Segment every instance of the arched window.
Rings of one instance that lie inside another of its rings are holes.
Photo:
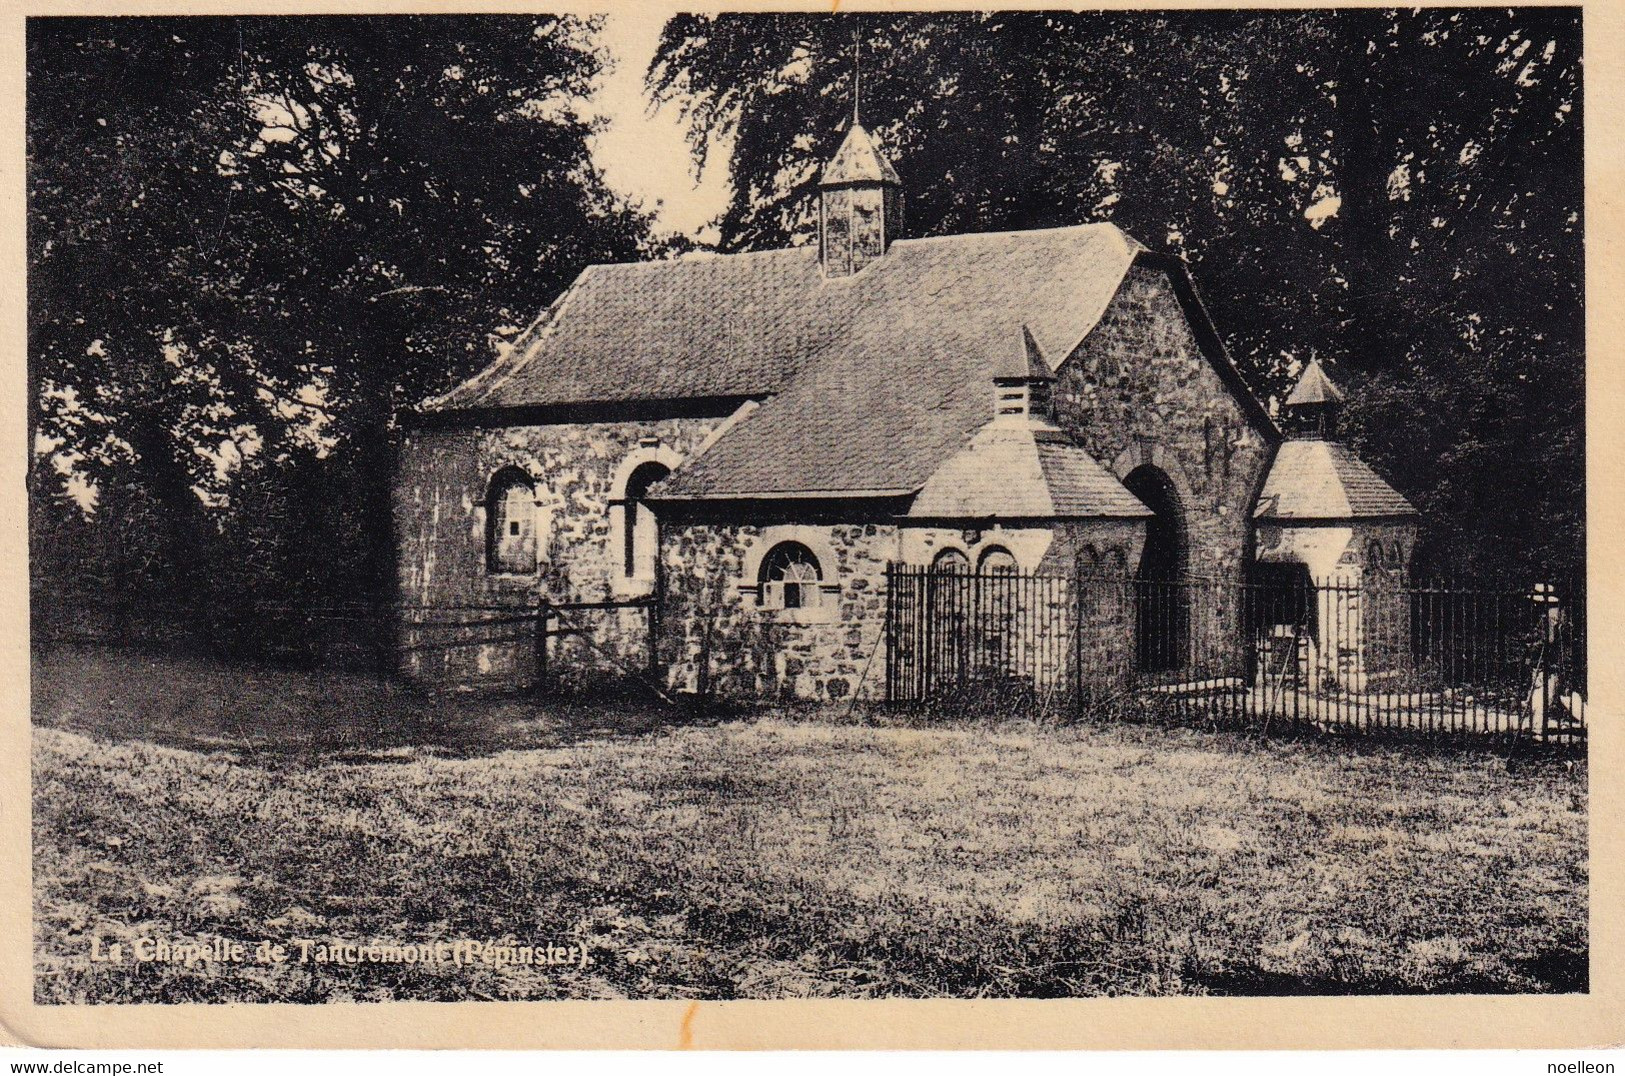
[[[794,609],[809,608],[819,604],[821,597],[820,583],[823,578],[823,568],[809,548],[799,542],[787,541],[775,545],[762,560],[758,576],[758,604],[769,609]]]
[[[624,492],[622,536],[622,574],[629,579],[654,579],[658,554],[658,526],[654,515],[644,500],[651,486],[672,473],[664,463],[650,461],[636,467],[627,480]]]
[[[932,563],[932,569],[937,572],[956,573],[964,573],[969,571],[970,565],[968,556],[961,550],[954,548],[945,548],[936,555]]]
[[[991,546],[981,553],[978,563],[979,574],[1006,575],[1016,574],[1018,568],[1017,562],[1010,551],[1001,546]]]
[[[997,677],[1007,676],[1013,668],[1018,646],[1017,634],[1013,629],[1019,606],[1018,564],[1010,551],[1004,547],[995,545],[985,548],[979,556],[973,601],[972,637],[979,652],[976,661],[982,673]]]
[[[537,559],[536,511],[534,486],[528,475],[516,468],[505,468],[492,479],[486,498],[486,556],[488,572],[505,574],[528,574],[536,571]]]
[[[1366,558],[1367,567],[1378,569],[1385,567],[1385,559],[1384,550],[1381,542],[1374,540],[1368,543]]]

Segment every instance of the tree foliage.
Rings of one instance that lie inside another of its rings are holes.
[[[393,416],[400,406],[447,387],[489,358],[488,333],[526,322],[589,261],[636,257],[648,223],[610,194],[589,158],[590,127],[576,108],[601,68],[591,21],[566,18],[318,18],[33,19],[28,27],[29,305],[37,464],[31,477],[37,576],[93,574],[101,589],[126,601],[180,601],[213,617],[267,595],[289,604],[382,597],[392,570],[388,491]],[[67,493],[93,505],[87,527]]]
[[[810,239],[818,168],[833,152],[852,108],[854,31],[861,42],[862,120],[881,137],[907,187],[913,235],[1035,228],[1111,219],[1143,242],[1187,257],[1236,362],[1260,392],[1279,396],[1309,357],[1321,356],[1356,397],[1349,423],[1356,446],[1424,512],[1422,568],[1514,582],[1573,571],[1583,563],[1584,515],[1581,66],[1579,17],[1573,9],[1480,9],[855,15],[683,16],[669,22],[649,80],[657,96],[683,103],[695,153],[731,143],[734,198],[719,222],[724,248],[745,250]]]

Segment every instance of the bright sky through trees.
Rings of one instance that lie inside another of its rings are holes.
[[[635,10],[606,14],[599,43],[610,53],[611,62],[591,102],[591,110],[608,124],[592,141],[592,152],[611,188],[640,203],[655,216],[655,230],[699,237],[704,226],[726,208],[729,197],[726,152],[712,155],[698,184],[693,174],[692,159],[677,105],[670,103],[654,111],[642,80],[660,40],[665,15]]]

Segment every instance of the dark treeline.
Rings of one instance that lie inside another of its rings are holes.
[[[390,592],[389,464],[399,411],[473,371],[591,262],[660,255],[647,218],[614,195],[593,165],[581,105],[602,65],[590,19],[498,17],[31,19],[27,32],[32,463],[30,489],[34,597],[58,622],[93,604],[114,622],[155,610],[231,650],[296,652],[313,634],[295,610],[341,604],[362,620],[388,607]],[[1349,425],[1361,451],[1425,512],[1424,568],[1513,584],[1574,572],[1583,547],[1582,141],[1578,13],[1563,9],[1430,11],[682,17],[671,20],[649,82],[654,93],[687,102],[696,151],[729,134],[736,195],[719,224],[725,250],[809,239],[812,183],[850,111],[853,28],[861,31],[864,120],[882,136],[909,188],[912,234],[1038,227],[1112,218],[1145,243],[1187,256],[1237,362],[1260,392],[1279,393],[1295,365],[1319,354],[1357,396]]]
[[[564,18],[317,18],[33,19],[28,25],[29,299],[39,454],[31,478],[36,600],[74,606],[73,596],[113,605],[118,624],[130,609],[164,607],[181,626],[252,647],[300,644],[303,618],[270,619],[253,601],[299,606],[388,602],[392,555],[388,487],[395,415],[489,360],[492,334],[525,324],[588,263],[646,254],[647,221],[612,195],[591,163],[580,105],[601,65],[591,22]],[[89,517],[68,493],[95,489]]]

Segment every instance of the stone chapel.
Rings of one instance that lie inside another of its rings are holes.
[[[534,610],[540,602],[605,609],[544,657],[562,674],[574,663],[648,670],[673,692],[710,688],[733,696],[841,699],[879,689],[864,672],[882,641],[888,563],[979,573],[1094,572],[1155,578],[1247,579],[1253,572],[1357,570],[1404,563],[1415,540],[1412,507],[1335,439],[1340,391],[1315,363],[1283,406],[1286,434],[1233,366],[1180,258],[1152,251],[1108,222],[1042,230],[909,238],[904,184],[865,128],[854,121],[819,179],[818,243],[784,249],[588,267],[488,368],[407,416],[394,490],[403,673],[440,686],[523,686],[538,660],[525,638],[437,650],[414,625],[424,610]],[[1240,631],[1224,610],[1201,630]]]

